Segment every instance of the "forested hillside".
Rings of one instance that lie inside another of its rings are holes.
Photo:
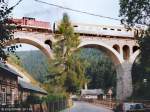
[[[101,88],[103,88],[101,89],[107,90],[112,87],[112,89],[113,87],[115,92],[116,84],[116,73],[115,68],[110,58],[105,55],[104,53],[97,49],[87,48],[83,48],[85,49],[81,49],[80,53],[79,53],[83,59],[88,60],[86,61],[90,64],[86,70],[86,75],[90,81],[89,82],[88,87],[93,89],[98,88],[96,89]]]
[[[34,51],[27,51],[17,52],[18,57],[19,56],[21,64],[21,66],[27,70],[27,72],[28,72],[37,80],[41,82],[42,82],[46,79],[44,78],[49,74],[48,70],[49,72],[48,62],[46,56],[40,51],[36,50]]]
[[[86,70],[86,76],[88,77],[89,81],[89,88],[102,88],[106,90],[111,87],[114,87],[115,89],[116,83],[116,75],[114,67],[110,59],[100,51],[96,49],[86,48],[84,48],[77,52],[77,55],[80,55],[80,57],[88,62],[89,64],[88,68]],[[49,72],[49,68],[47,59],[44,54],[40,51],[24,51],[22,52],[17,52],[17,54],[20,58],[21,66],[23,66],[29,73],[33,75],[34,78],[41,82],[43,82],[46,80],[46,76],[50,74]]]

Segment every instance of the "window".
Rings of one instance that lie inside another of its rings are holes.
[[[6,87],[2,87],[1,90],[1,103],[2,105],[6,105]]]
[[[11,103],[13,106],[15,99],[15,91],[16,90],[12,89],[12,93],[11,96],[12,94],[11,99]]]
[[[112,29],[109,30],[116,30],[114,29],[110,28]]]
[[[103,30],[107,30],[107,28],[103,28]]]
[[[79,27],[76,25],[72,26],[75,27]]]
[[[121,29],[117,29],[117,31],[121,31]]]

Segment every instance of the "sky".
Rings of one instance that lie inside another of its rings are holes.
[[[64,12],[68,13],[69,16],[71,21],[74,22],[83,23],[94,24],[113,25],[120,25],[120,22],[103,18],[96,17],[84,14],[66,10],[64,9],[62,9],[52,6],[36,2],[35,0],[23,0],[13,11],[12,16],[16,18],[29,17],[33,17],[39,20],[51,22],[50,23],[52,26],[55,21],[59,21],[61,19]],[[119,13],[119,0],[41,0],[43,1],[54,4],[70,8],[88,12],[100,15],[107,16],[115,18],[120,18],[118,17]],[[11,6],[15,4],[18,0],[9,0],[9,6]],[[30,46],[29,48],[31,48]]]

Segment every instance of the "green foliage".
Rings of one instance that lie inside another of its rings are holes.
[[[150,93],[146,90],[149,90],[150,84],[150,1],[148,0],[120,0],[120,16],[124,17],[123,18],[123,23],[127,23],[128,25],[133,26],[136,24],[148,25],[147,26],[147,30],[145,25],[145,29],[142,29],[142,30],[138,36],[138,41],[140,48],[140,54],[139,59],[137,64],[136,62],[133,68],[132,75],[133,73],[133,79],[134,91],[133,96],[137,98],[141,98],[148,99],[150,98]],[[146,82],[143,81],[146,79]]]
[[[142,38],[139,38],[139,42],[141,53],[140,52],[141,57],[140,60],[142,68],[143,67],[145,74],[150,74],[150,26],[149,28],[146,32],[145,30],[145,33]]]
[[[79,36],[78,35],[74,33],[74,30],[69,20],[69,18],[67,14],[65,14],[64,13],[63,18],[59,26],[58,27],[58,32],[55,36],[56,41],[53,45],[53,51],[55,55],[55,59],[51,62],[50,67],[50,83],[56,85],[60,85],[69,93],[74,93],[78,91],[83,85],[83,82],[85,79],[83,66],[80,60],[76,61],[74,60],[77,60],[73,56],[74,49],[78,49],[77,48],[80,42],[79,40]]]
[[[106,90],[111,87],[115,88],[116,86],[116,76],[115,69],[112,63],[109,58],[104,55],[100,50],[89,48],[85,48],[73,53],[73,56],[72,56],[70,61],[68,62],[72,61],[71,64],[72,62],[74,66],[72,66],[70,65],[72,69],[76,71],[77,75],[77,77],[73,75],[75,77],[71,79],[75,79],[71,81],[72,82],[76,81],[76,83],[71,83],[68,88],[73,86],[77,87],[78,86],[79,87],[74,90],[79,90],[85,82],[89,83],[88,86],[92,89],[97,88],[101,88],[105,90]],[[46,76],[50,74],[49,71],[48,61],[47,60],[45,56],[39,51],[25,51],[21,52],[17,52],[17,54],[20,58],[20,60],[17,60],[16,56],[10,57],[12,62],[13,60],[17,63],[21,63],[21,67],[22,66],[32,75],[39,81],[43,83],[44,82],[45,89],[49,92],[47,93],[62,93],[64,94],[65,92],[62,86],[65,76],[64,74],[64,77],[56,77],[51,74],[48,81]],[[77,80],[77,79],[81,79],[82,80]],[[69,83],[68,81],[66,84]],[[73,76],[71,75],[70,75],[68,76]],[[85,77],[86,75],[86,79]]]
[[[40,51],[36,50],[38,51],[24,51],[16,52],[16,53],[19,58],[19,60],[13,55],[11,55],[11,59],[9,60],[14,61],[16,62],[14,63],[20,63],[19,65],[22,67],[37,80],[41,82],[42,84],[47,78],[46,76],[50,75],[49,74],[49,65],[47,57]]]
[[[66,95],[62,94],[49,94],[47,97],[43,98],[44,101],[48,103],[50,102],[54,102],[59,100],[62,99],[66,99],[68,97]]]
[[[150,100],[150,92],[146,90],[149,90],[150,88],[150,77],[149,77],[150,75],[147,73],[146,75],[144,68],[146,68],[141,65],[141,62],[138,61],[140,60],[137,60],[133,67],[132,74],[133,83],[134,91],[132,97],[132,98],[137,99],[141,99]],[[146,82],[143,81],[146,79]],[[138,59],[140,58],[139,56]]]
[[[88,48],[84,48],[80,50],[82,51],[78,53],[82,56],[80,56],[83,60],[87,61],[89,65],[88,66],[86,69],[86,76],[87,76],[89,80],[88,87],[92,89],[98,89],[100,88],[106,91],[111,88],[114,88],[114,92],[115,94],[116,82],[116,71],[114,66],[111,60],[103,53],[99,50],[98,49]]]
[[[48,81],[44,83],[43,86],[48,93],[55,94],[55,95],[61,93],[62,94],[66,94],[66,90],[65,92],[64,88],[62,88],[62,85],[58,85],[57,83],[57,85],[52,83],[53,82]]]
[[[4,50],[5,48],[5,44],[4,46],[5,41],[8,41],[12,39],[13,37],[13,27],[11,27],[10,23],[11,25],[12,21],[10,19],[9,13],[10,14],[12,9],[9,9],[5,7],[5,8],[0,7],[1,8],[0,11],[0,58],[4,60],[6,60],[7,56],[7,55]]]
[[[0,10],[0,56],[1,60],[5,61],[7,59],[8,55],[9,51],[10,52],[14,53],[16,49],[18,46],[14,45],[12,45],[8,47],[7,46],[7,51],[6,49],[6,45],[4,44],[11,40],[13,40],[14,36],[13,37],[14,31],[16,27],[14,26],[15,24],[12,20],[11,15],[10,17],[11,12],[14,8],[15,7],[23,0],[20,0],[17,4],[10,8],[6,7],[1,5]]]
[[[123,19],[122,20],[123,23],[127,23],[127,24],[132,26],[136,24],[150,25],[150,1],[148,0],[120,0],[120,15]]]
[[[71,60],[74,66],[72,66],[72,69],[76,70],[77,74],[77,77],[73,78],[76,82],[76,86],[75,83],[71,83],[69,86],[71,89],[71,86],[80,87],[85,84],[83,83],[85,82],[89,82],[88,87],[92,89],[97,88],[101,88],[105,90],[106,90],[111,87],[115,88],[116,86],[116,76],[115,69],[112,63],[109,58],[104,55],[100,50],[89,48],[84,48],[74,53]],[[51,76],[53,80],[49,77],[50,78],[48,82],[45,81],[47,80],[46,76],[49,75],[49,70],[48,62],[45,56],[39,51],[24,51],[22,52],[17,52],[17,56],[18,55],[20,60],[19,60],[13,55],[11,55],[10,59],[11,61],[15,61],[15,63],[22,66],[36,79],[41,82],[45,82],[44,85],[45,89],[49,92],[47,93],[60,93],[64,94],[65,92],[60,83],[60,86],[59,84],[58,77],[54,77],[57,79],[54,79],[53,75],[50,75]],[[64,80],[62,76],[60,79],[60,80]],[[76,88],[77,92],[80,88]],[[51,85],[50,86],[49,81],[51,81]],[[137,76],[138,74],[136,73],[135,75]],[[85,74],[86,76],[88,78],[85,78]],[[77,79],[81,79],[82,80],[77,80]],[[70,81],[73,82],[75,81]],[[81,63],[82,61],[82,65]]]
[[[143,38],[139,38],[139,43],[141,52],[139,57],[138,58],[138,59],[134,65],[133,68],[132,74],[134,89],[134,94],[136,98],[140,98],[149,99],[150,97],[150,93],[146,90],[149,90],[150,84],[150,34],[148,29],[145,34],[144,33]],[[144,84],[144,80],[146,79],[146,81]]]
[[[10,63],[13,63],[19,66],[23,66],[22,65],[21,59],[20,61],[19,58],[15,57],[17,56],[11,53],[10,54],[8,60]]]

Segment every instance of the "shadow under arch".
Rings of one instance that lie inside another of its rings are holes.
[[[102,42],[98,41],[94,41],[90,40],[91,41],[81,41],[80,45],[77,47],[80,48],[84,47],[95,48],[100,49],[102,51],[109,57],[110,57],[115,66],[117,75],[117,93],[116,91],[117,95],[116,98],[119,100],[121,100],[127,97],[124,95],[124,83],[122,79],[122,78],[124,75],[124,71],[122,65],[122,64],[124,61],[122,56],[114,49],[110,46],[109,46],[106,44]]]
[[[145,96],[144,95],[143,91],[142,94],[142,95],[140,93],[138,90],[142,89],[141,88],[139,84],[138,85],[138,89],[137,86],[137,82],[139,82],[139,80],[143,80],[144,82],[144,77],[147,75],[143,73],[143,67],[141,66],[140,59],[140,50],[138,50],[132,55],[131,56],[131,60],[130,58],[131,61],[130,62],[132,63],[131,70],[132,81],[133,89],[133,96],[132,94],[133,98],[139,98],[140,96]],[[142,78],[141,76],[142,73]],[[138,97],[136,96],[139,95]]]
[[[8,46],[14,44],[20,43],[24,43],[27,44],[32,45],[39,49],[45,54],[48,59],[51,59],[53,57],[51,51],[51,50],[48,45],[44,44],[40,44],[38,41],[29,39],[27,38],[16,38],[12,40],[11,40],[6,43],[5,42],[6,46]]]
[[[137,50],[136,52],[131,55],[129,62],[133,65],[135,61],[140,54],[140,50]]]
[[[136,61],[139,61],[140,57],[140,50],[138,50],[133,54],[132,54],[130,58],[130,62],[132,66],[131,67],[131,73],[133,79],[133,71]]]

